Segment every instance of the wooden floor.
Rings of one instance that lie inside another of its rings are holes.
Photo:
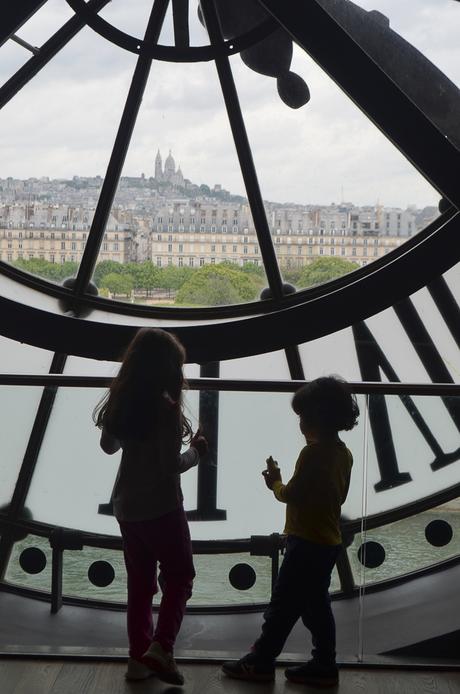
[[[313,694],[322,690],[286,682],[282,668],[278,669],[275,684],[256,684],[236,681],[222,676],[219,665],[180,665],[186,679],[184,688],[164,684],[153,678],[141,682],[129,683],[124,680],[125,665],[121,663],[105,662],[97,663],[76,661],[36,660],[0,658],[0,694],[181,694],[254,694],[267,692],[271,694],[292,694],[306,692]],[[341,670],[339,687],[330,691],[340,694],[460,694],[460,672],[444,672],[348,669]]]

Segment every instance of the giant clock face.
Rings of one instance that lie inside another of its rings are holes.
[[[185,401],[194,424],[206,423],[213,436],[213,464],[184,478],[183,487],[194,541],[242,539],[282,531],[284,510],[261,485],[260,472],[268,455],[274,455],[288,477],[303,443],[290,404],[292,382],[334,372],[354,383],[362,413],[358,427],[343,438],[354,454],[353,480],[343,512],[349,523],[349,557],[357,584],[393,579],[448,558],[454,568],[458,554],[460,462],[459,319],[459,231],[460,99],[457,70],[426,35],[426,16],[440,11],[438,2],[426,0],[425,14],[414,5],[410,19],[399,3],[339,0],[212,2],[138,2],[134,13],[101,1],[68,0],[59,9],[66,27],[53,27],[60,50],[55,56],[49,42],[0,88],[5,118],[15,117],[38,80],[48,107],[52,87],[43,79],[76,43],[84,71],[91,63],[85,48],[101,47],[100,65],[78,80],[56,109],[79,110],[107,147],[104,178],[73,181],[74,189],[85,185],[94,204],[73,281],[65,287],[21,271],[8,255],[20,175],[3,184],[3,204],[5,256],[0,264],[0,350],[3,374],[38,376],[22,386],[13,378],[2,386],[5,461],[0,473],[1,523],[29,517],[40,527],[63,526],[102,536],[119,536],[110,501],[118,460],[105,460],[89,416],[105,385],[90,378],[115,374],[120,354],[139,326],[154,325],[173,330],[186,345],[191,386]],[[118,231],[154,198],[157,212],[136,234],[137,253],[160,269],[165,258],[180,267],[184,258],[205,256],[207,240],[218,253],[257,253],[264,292],[218,306],[152,305],[132,304],[95,295],[90,283],[97,263],[107,259],[107,243],[118,244]],[[416,233],[401,237],[386,219],[383,201],[369,207],[373,222],[358,216],[359,231],[353,230],[352,212],[343,201],[334,214],[348,215],[347,232],[323,224],[315,197],[341,190],[381,195],[380,184],[389,196],[425,196],[427,208],[443,201]],[[181,143],[191,165],[204,160],[223,164],[216,174],[243,195],[225,195],[214,206],[208,185],[197,179],[186,182],[172,158],[157,160],[156,177],[131,176],[132,166],[152,165],[152,127],[168,142]],[[309,264],[308,250],[317,244],[318,256],[343,256],[339,249],[353,249],[355,238],[362,249],[359,266],[352,272],[311,287],[287,287],[289,271]],[[437,19],[445,24],[445,47],[449,40],[449,18],[458,22],[460,7],[446,0]],[[46,227],[50,243],[66,244],[73,213],[62,226]],[[107,90],[107,109],[96,94],[96,76],[104,73],[117,90]],[[17,244],[46,237],[29,219]],[[14,540],[5,532],[0,543],[0,561],[6,569]],[[49,17],[46,4],[30,19],[39,33]],[[49,137],[46,120],[36,118],[35,139]],[[62,376],[57,389],[37,377],[52,373]],[[221,387],[199,385],[198,377],[220,377]],[[190,113],[170,105],[188,98]],[[38,196],[41,184],[34,178],[28,194]],[[19,13],[8,18],[16,29],[24,22]],[[220,217],[220,230],[211,219],[212,206]],[[223,199],[235,214],[223,217]],[[11,136],[18,148],[24,128]],[[290,200],[311,200],[311,209]],[[267,598],[248,592],[250,602]],[[77,387],[67,377],[83,377]]]

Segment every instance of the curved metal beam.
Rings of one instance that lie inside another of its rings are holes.
[[[215,59],[216,55],[232,55],[242,51],[264,39],[280,27],[277,22],[269,18],[258,26],[242,35],[223,42],[217,46],[206,45],[202,46],[174,46],[160,45],[155,42],[146,47],[146,54],[155,59],[174,62],[196,62],[209,61]],[[134,53],[139,53],[143,47],[143,41],[120,30],[88,9],[84,0],[66,0],[70,6],[93,30],[106,39],[124,49]]]

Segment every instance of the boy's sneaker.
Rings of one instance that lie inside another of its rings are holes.
[[[184,685],[184,678],[178,669],[172,653],[169,653],[164,650],[159,642],[153,641],[143,657],[143,661],[154,673],[158,678],[167,683],[179,685]]]
[[[130,657],[128,660],[128,665],[125,677],[127,680],[134,681],[147,679],[155,674],[149,667],[140,661]]]
[[[222,664],[222,671],[229,677],[242,680],[266,682],[274,681],[275,677],[275,670],[274,663],[263,661],[254,653],[249,653],[237,661],[227,661]]]
[[[291,682],[305,684],[320,687],[333,687],[338,685],[339,679],[338,667],[334,664],[328,665],[323,665],[314,659],[302,665],[290,667],[285,670],[285,677]]]

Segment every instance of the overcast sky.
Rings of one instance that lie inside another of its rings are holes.
[[[348,200],[357,204],[418,205],[436,204],[440,196],[301,50],[295,49],[292,69],[306,79],[311,91],[311,102],[299,110],[289,109],[278,97],[275,80],[253,73],[235,55],[232,65],[264,198],[281,202],[326,203]],[[2,152],[0,177],[62,177],[104,175],[135,63],[135,56],[115,46],[88,29],[80,33],[1,113],[0,137]],[[237,194],[245,191],[213,63],[177,64],[154,62],[124,170],[125,175],[153,175],[157,147],[165,157],[170,147],[185,176],[196,183],[219,184]],[[390,17],[391,26],[424,53],[456,83],[460,84],[460,59],[458,45],[460,6],[451,0],[360,0],[359,4],[367,10],[376,9]],[[64,0],[50,0],[18,34],[37,47],[73,13]],[[141,36],[149,10],[148,0],[112,0],[102,15],[125,31]],[[0,76],[3,82],[31,55],[11,41],[1,49]],[[192,28],[194,42],[205,43],[204,31],[195,19]],[[170,35],[168,22],[162,39],[167,43]]]

